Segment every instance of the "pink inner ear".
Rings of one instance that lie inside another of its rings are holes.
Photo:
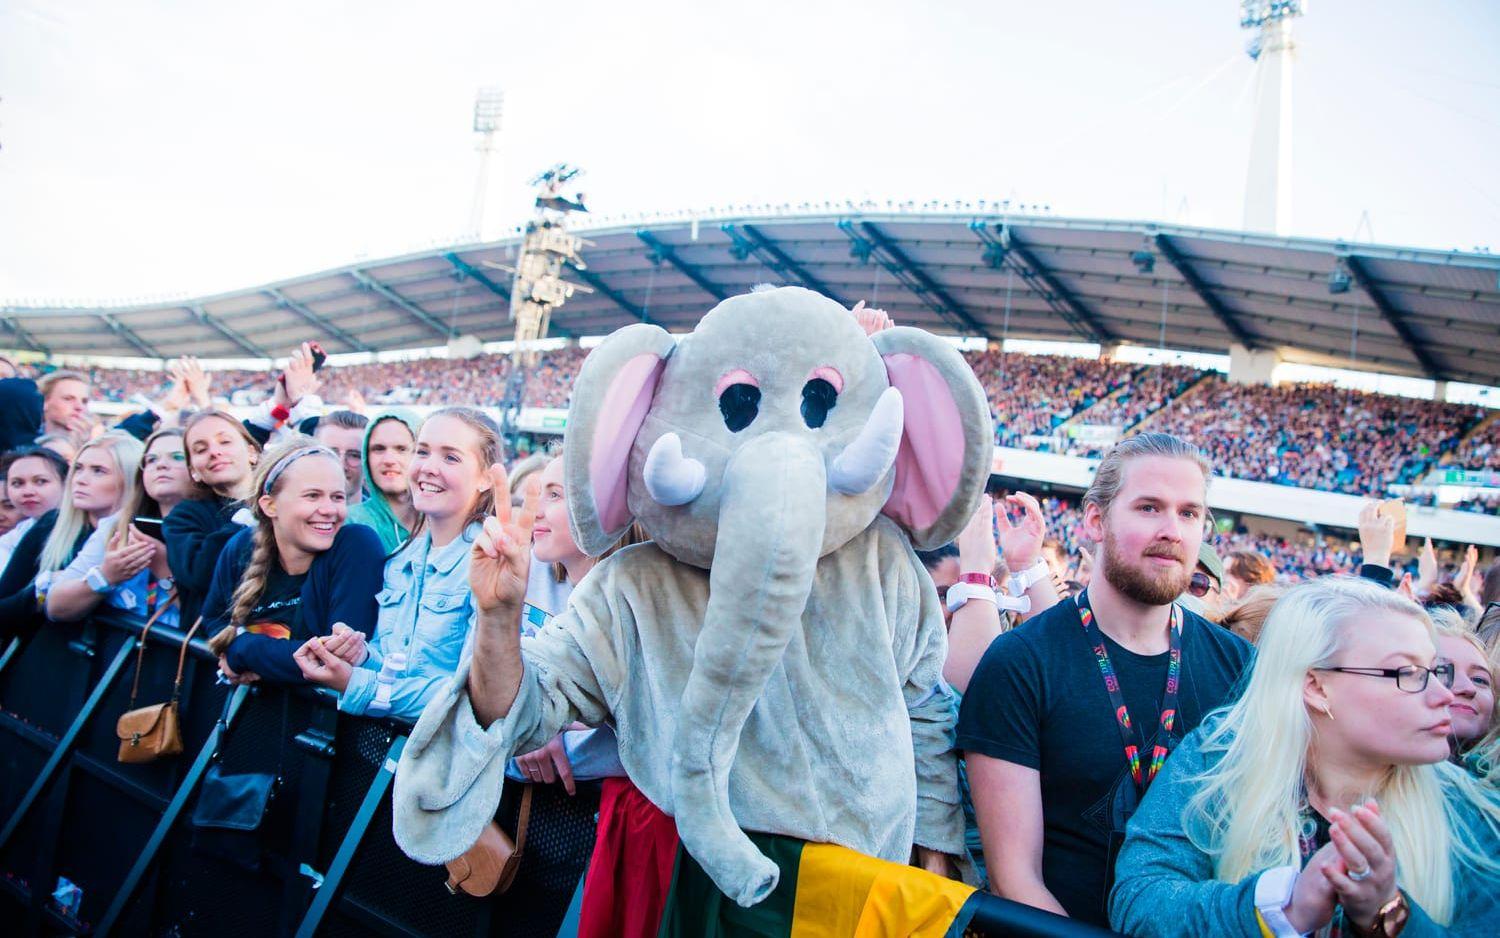
[[[908,352],[884,356],[890,383],[901,392],[904,405],[904,430],[896,461],[896,477],[893,490],[882,511],[912,530],[925,529],[935,522],[954,497],[959,483],[965,452],[965,440],[958,408],[947,384],[936,367],[924,359]]]
[[[631,519],[627,498],[628,467],[632,447],[652,402],[665,362],[658,355],[643,353],[629,360],[619,371],[611,382],[598,414],[589,469],[595,503],[602,531],[610,532],[623,528]]]

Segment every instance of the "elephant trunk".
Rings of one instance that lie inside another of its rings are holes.
[[[685,846],[724,893],[746,908],[762,900],[774,889],[780,873],[741,830],[729,804],[728,781],[744,724],[802,619],[815,574],[825,527],[827,484],[822,456],[807,440],[786,433],[767,433],[739,447],[724,472],[715,558],[710,571],[710,596],[678,714],[673,759],[673,802],[679,834]]]

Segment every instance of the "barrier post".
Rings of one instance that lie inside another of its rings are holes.
[[[344,877],[362,840],[390,787],[406,740],[406,736],[397,736],[390,744],[380,770],[372,781],[350,826],[325,876],[296,932],[295,938],[312,938],[326,913],[336,899]]]
[[[95,931],[95,935],[102,938],[110,933],[120,918],[165,840],[209,766],[220,741],[220,734],[230,727],[249,692],[249,686],[241,685],[235,689],[227,707],[223,721],[214,726],[153,832],[112,900],[107,912]]]
[[[292,740],[297,747],[304,751],[296,826],[292,854],[293,863],[298,864],[287,875],[281,914],[281,931],[284,935],[295,927],[299,912],[306,909],[323,880],[322,875],[316,870],[330,778],[336,753],[336,734],[339,714],[335,706],[316,706],[309,726]]]

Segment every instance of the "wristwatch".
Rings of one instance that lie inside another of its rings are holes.
[[[175,581],[172,577],[168,576],[157,579],[157,585],[160,590],[167,593],[172,592],[175,587]]]
[[[1403,894],[1398,890],[1397,894],[1378,910],[1369,928],[1362,928],[1346,916],[1345,921],[1349,934],[1362,938],[1369,936],[1380,936],[1380,938],[1394,938],[1401,933],[1409,919],[1410,911]]]
[[[113,588],[113,584],[103,575],[100,567],[96,565],[88,569],[84,578],[88,586],[96,593],[107,593]]]

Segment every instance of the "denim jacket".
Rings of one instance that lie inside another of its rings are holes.
[[[480,526],[476,522],[446,546],[433,549],[430,532],[419,534],[385,563],[384,588],[377,594],[378,622],[366,661],[352,671],[349,683],[340,697],[339,708],[347,713],[415,720],[439,686],[453,675],[477,614],[468,583],[470,551]],[[389,685],[388,703],[380,698],[381,683]],[[401,655],[405,657],[405,667],[398,667]]]
[[[1195,838],[1186,831],[1188,801],[1202,783],[1198,777],[1221,755],[1200,750],[1207,721],[1176,747],[1127,826],[1127,838],[1117,860],[1115,882],[1110,899],[1110,924],[1114,929],[1133,936],[1214,935],[1259,938],[1264,933],[1258,923],[1256,893],[1262,877],[1273,871],[1255,871],[1236,884],[1215,879],[1213,859],[1197,845],[1204,835],[1195,828]],[[1410,916],[1402,938],[1425,938],[1429,936],[1500,934],[1500,882],[1469,869],[1454,869],[1454,916],[1446,927],[1435,922],[1420,906],[1410,902]],[[1500,840],[1481,816],[1479,805],[1469,804],[1451,779],[1463,770],[1443,763],[1437,767],[1446,797],[1466,828],[1481,839],[1481,850],[1491,855],[1500,850]]]

